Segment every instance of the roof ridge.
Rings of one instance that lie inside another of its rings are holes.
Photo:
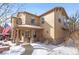
[[[36,15],[30,12],[24,11],[21,13],[27,13],[31,15],[33,15],[39,17],[40,17],[49,13],[56,10],[57,9],[62,9],[65,13],[65,14],[68,19],[68,16],[64,8],[62,7],[55,7],[53,8],[52,8],[44,13],[40,15]],[[17,12],[20,13],[22,12]]]

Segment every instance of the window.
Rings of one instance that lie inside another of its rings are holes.
[[[33,32],[33,37],[36,38],[36,32]]]
[[[18,18],[17,20],[17,24],[20,25],[22,24],[22,22],[21,18]]]
[[[64,31],[67,29],[63,28],[61,29]]]
[[[34,25],[35,23],[35,19],[31,19],[31,24]]]
[[[24,32],[25,36],[25,38],[29,37],[29,31],[25,31],[27,32]]]
[[[48,31],[45,32],[50,33]]]
[[[59,19],[58,20],[61,24],[61,19]]]
[[[41,18],[41,23],[44,24],[44,17]]]

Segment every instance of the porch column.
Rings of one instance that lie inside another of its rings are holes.
[[[17,44],[20,40],[19,35],[19,29],[17,29],[17,33],[16,42]]]
[[[22,30],[21,31],[20,33],[21,37],[21,42],[24,42],[24,38],[23,34],[24,34]]]
[[[31,36],[30,43],[33,43],[34,41],[34,36],[33,38],[34,34],[34,30],[31,30]]]
[[[11,36],[12,42],[14,40],[13,33],[13,28],[11,32]]]
[[[15,39],[16,34],[16,30],[12,29],[11,34],[11,35],[12,42],[16,42],[15,41],[16,37]]]

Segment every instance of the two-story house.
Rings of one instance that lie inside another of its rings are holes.
[[[32,42],[35,41],[33,42],[40,41],[49,41],[54,44],[57,44],[63,42],[64,41],[63,37],[64,38],[67,32],[66,29],[66,21],[68,18],[67,14],[66,13],[66,12],[63,7],[57,7],[53,8],[52,10],[50,10],[47,12],[39,16],[26,12],[18,12],[18,13],[16,17],[12,17],[12,37],[14,40],[19,42],[20,41],[28,42]]]

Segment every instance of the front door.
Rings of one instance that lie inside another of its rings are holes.
[[[35,41],[36,39],[36,32],[33,30],[27,30],[29,31],[25,31],[23,32],[24,42],[30,43]]]
[[[30,41],[31,36],[30,35],[30,31],[25,31],[24,34],[24,42],[25,42],[29,43]]]

